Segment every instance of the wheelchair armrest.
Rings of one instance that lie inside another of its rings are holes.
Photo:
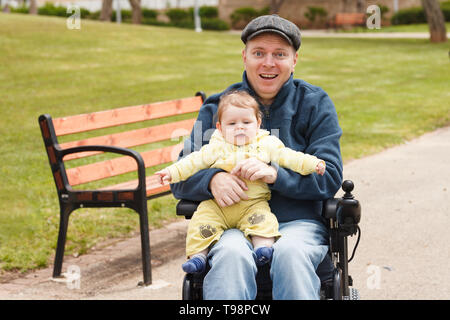
[[[361,207],[359,201],[355,199],[351,192],[353,191],[354,186],[353,181],[347,180],[343,182],[342,187],[345,193],[342,198],[335,198],[324,201],[323,205],[322,216],[326,219],[331,219],[339,231],[342,236],[352,235],[356,233],[358,227],[357,226],[360,221],[361,213]]]
[[[191,219],[198,206],[201,202],[182,199],[177,203],[176,210],[176,214],[179,216],[183,216],[187,219]]]
[[[340,199],[336,198],[330,198],[332,199],[328,199],[323,202],[322,217],[328,220],[329,219],[336,220],[337,216],[337,213],[339,202]]]

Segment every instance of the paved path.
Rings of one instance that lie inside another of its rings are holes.
[[[350,273],[363,299],[450,299],[450,252],[448,248],[450,241],[450,212],[449,208],[450,192],[450,127],[446,127],[399,146],[384,151],[378,154],[350,162],[344,166],[344,177],[355,182],[354,194],[362,203],[361,240],[354,259],[350,264]],[[180,266],[184,259],[183,255],[186,221],[182,220],[151,232],[151,239],[154,286],[140,288],[136,284],[142,279],[139,236],[124,240],[77,258],[66,257],[63,269],[71,265],[80,269],[81,275],[79,288],[50,280],[51,268],[40,270],[19,278],[0,284],[0,299],[181,299],[181,288],[183,276]],[[349,249],[352,250],[356,237],[349,240]]]
[[[450,269],[448,265],[450,258],[449,244],[450,240],[450,170],[448,164],[450,160],[450,126],[425,135],[415,140],[372,156],[348,163],[344,168],[344,177],[353,179],[356,185],[355,193],[362,204],[362,219],[361,223],[362,235],[355,259],[350,263],[350,271],[363,298],[368,299],[450,299]]]

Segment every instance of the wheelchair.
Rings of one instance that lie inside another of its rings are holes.
[[[318,267],[316,272],[321,281],[321,285],[320,296],[321,300],[359,300],[360,298],[358,290],[352,287],[354,282],[348,272],[348,264],[353,258],[361,236],[361,231],[358,225],[360,221],[361,213],[361,206],[351,193],[355,187],[351,180],[347,180],[342,183],[342,188],[345,193],[342,198],[335,198],[329,199],[323,202],[322,216],[328,223],[329,237],[329,250],[327,255]],[[193,274],[187,273],[183,281],[182,300],[203,300],[203,280],[209,269],[209,265],[207,265],[207,269],[202,273]],[[257,288],[257,293],[256,300],[272,300],[272,284],[270,276],[270,264],[266,264],[258,267],[258,271],[256,276]],[[198,206],[199,202],[184,200],[180,200],[177,205],[176,211],[178,215],[190,219]],[[348,257],[348,246],[347,237],[358,234],[357,239],[351,257]]]

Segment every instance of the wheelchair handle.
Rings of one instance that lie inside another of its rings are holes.
[[[359,201],[355,199],[351,192],[353,191],[354,187],[353,181],[347,180],[342,183],[342,188],[345,193],[343,197],[339,199],[338,208],[338,212],[337,216],[339,225],[341,230],[350,235],[356,233],[357,229],[357,226],[360,221],[361,215],[361,207]]]
[[[355,197],[350,193],[352,192],[354,188],[354,184],[353,181],[349,180],[345,180],[342,184],[342,188],[345,193],[343,197],[345,199],[352,199]]]

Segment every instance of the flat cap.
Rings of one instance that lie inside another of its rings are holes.
[[[280,35],[284,38],[294,47],[297,52],[301,44],[301,36],[299,28],[295,24],[290,21],[273,14],[274,15],[266,15],[258,17],[249,22],[242,32],[241,36],[241,40],[246,44],[249,40],[258,35],[263,33],[270,32],[275,33]]]

